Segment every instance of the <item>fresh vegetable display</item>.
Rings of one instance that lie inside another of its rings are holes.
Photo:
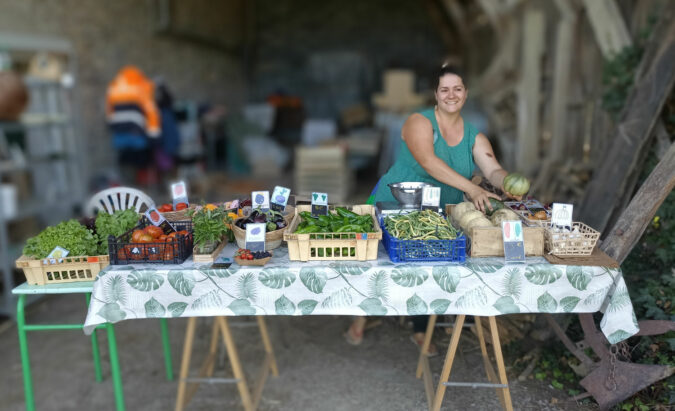
[[[402,240],[444,240],[457,238],[458,234],[457,230],[444,218],[438,213],[431,210],[426,210],[422,211],[417,211],[407,214],[388,216],[384,219],[385,226],[388,232],[395,237]]]
[[[504,206],[504,204],[496,200],[490,199],[494,210],[486,210],[485,215],[480,211],[476,210],[472,202],[465,202],[455,205],[451,213],[452,217],[462,230],[471,235],[471,230],[476,227],[486,227],[501,226],[501,221],[520,220],[520,218],[515,212]]]
[[[117,237],[136,226],[139,218],[137,212],[133,209],[128,209],[124,210],[118,210],[111,214],[100,212],[96,217],[95,223],[96,233],[100,239],[100,243],[98,247],[98,254],[100,255],[108,253],[108,236],[111,235]]]
[[[212,204],[208,204],[196,211],[187,213],[192,217],[194,240],[194,245],[199,248],[201,253],[207,254],[215,249],[220,241],[230,233],[229,224],[230,220],[224,208]]]
[[[72,219],[53,226],[48,227],[36,236],[28,239],[23,251],[24,255],[35,258],[45,258],[56,246],[60,246],[68,250],[70,256],[89,256],[98,255],[99,243],[99,237],[76,220]]]
[[[304,211],[299,213],[302,220],[294,233],[300,234],[313,233],[360,233],[375,232],[372,215],[359,215],[342,207],[336,207],[334,212],[316,217],[312,216],[310,212]]]
[[[235,254],[235,256],[243,260],[251,260],[267,258],[273,255],[268,251],[255,251],[253,252],[247,249],[243,249],[239,248]]]
[[[252,211],[248,217],[236,220],[235,225],[245,231],[247,223],[266,223],[266,232],[275,231],[286,227],[286,222],[283,217],[283,215],[279,212],[271,210],[264,212],[258,209]]]

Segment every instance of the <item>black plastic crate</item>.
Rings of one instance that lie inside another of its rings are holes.
[[[138,264],[148,263],[165,264],[181,264],[190,256],[193,250],[193,230],[191,221],[179,221],[169,223],[174,227],[176,231],[180,231],[184,230],[188,231],[189,235],[176,235],[176,241],[165,242],[136,243],[132,242],[132,235],[135,230],[142,229],[151,224],[147,219],[143,218],[137,226],[118,237],[109,236],[108,243],[110,264],[115,265]]]

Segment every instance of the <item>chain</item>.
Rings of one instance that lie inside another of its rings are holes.
[[[615,391],[617,387],[615,376],[617,356],[619,349],[618,345],[612,344],[609,351],[610,351],[609,355],[610,361],[610,368],[605,383],[605,387],[611,391]]]

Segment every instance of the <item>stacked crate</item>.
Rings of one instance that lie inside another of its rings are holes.
[[[309,197],[312,192],[324,192],[328,194],[328,202],[335,204],[342,204],[346,202],[349,192],[352,176],[346,162],[346,150],[342,147],[334,146],[326,147],[297,147],[295,154],[295,191],[298,195]]]

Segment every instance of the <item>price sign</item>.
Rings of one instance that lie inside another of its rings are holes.
[[[176,209],[176,205],[180,203],[185,203],[188,207],[189,205],[187,194],[187,191],[185,182],[181,181],[180,182],[172,184],[171,187],[174,211]]]
[[[270,208],[269,191],[253,191],[251,195],[252,203],[252,209],[260,209],[263,211],[268,211]]]
[[[567,227],[571,229],[572,225],[573,205],[571,204],[557,203],[553,203],[551,221],[552,225],[563,227]]]
[[[290,189],[280,186],[276,186],[274,189],[271,200],[271,204],[270,206],[272,210],[282,212],[285,210],[290,194]]]
[[[64,248],[60,246],[56,246],[43,261],[46,264],[51,264],[62,263],[64,258],[69,254],[69,251]]]
[[[328,209],[327,194],[325,193],[313,192],[311,198],[311,215],[314,216],[324,215],[328,215]]]
[[[246,248],[252,251],[265,251],[265,247],[266,223],[248,223],[246,226],[246,236],[245,238]]]
[[[524,242],[522,225],[521,221],[502,221],[502,229],[504,249],[505,261],[508,263],[521,263],[525,262]]]
[[[438,211],[440,204],[440,197],[441,191],[440,187],[424,187],[423,189],[422,204],[421,202],[422,209],[430,209],[436,211]]]
[[[176,229],[166,220],[162,214],[158,212],[154,207],[147,210],[144,214],[147,219],[155,226],[161,227],[165,232],[172,232]]]

